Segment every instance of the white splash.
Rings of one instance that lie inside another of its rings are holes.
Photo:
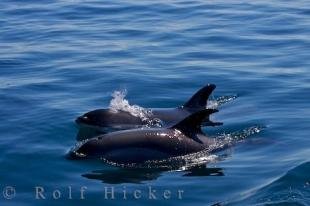
[[[149,117],[152,115],[152,111],[150,109],[146,109],[137,105],[130,105],[128,100],[125,99],[127,92],[128,91],[125,90],[121,91],[114,91],[112,95],[113,98],[112,99],[110,102],[109,108],[110,110],[115,112],[122,111],[128,112],[133,116],[141,118],[142,121],[146,121],[147,122],[149,121]]]
[[[231,101],[232,101],[237,98],[237,95],[232,95],[230,96],[222,96],[215,99],[213,98],[209,99],[207,103],[207,109],[216,109],[220,106]]]
[[[208,100],[207,105],[207,109],[217,109],[219,106],[219,102],[216,100]]]
[[[208,148],[209,151],[222,149],[230,147],[241,141],[245,140],[246,138],[250,136],[261,132],[265,127],[263,126],[254,126],[241,130],[243,131],[239,131],[230,133],[226,133],[220,134],[215,138],[216,140],[214,144],[210,145],[209,150]]]

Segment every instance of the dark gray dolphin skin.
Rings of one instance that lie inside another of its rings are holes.
[[[118,130],[125,129],[137,128],[145,125],[150,123],[145,121],[144,121],[139,117],[134,116],[128,112],[124,111],[119,111],[115,112],[107,108],[108,109],[98,109],[88,112],[81,116],[76,119],[76,124],[80,125],[96,127],[104,129],[105,128],[120,129]],[[152,109],[152,113],[147,117],[151,120],[160,120],[163,126],[167,126],[175,124],[189,115],[193,113],[201,110],[206,109],[208,99],[211,94],[216,87],[214,84],[208,84],[195,93],[184,105],[176,108],[172,108]],[[205,126],[209,126],[210,122],[205,122]]]
[[[201,123],[206,117],[209,121],[209,115],[218,111],[214,109],[205,109],[192,114],[173,126],[165,128],[151,128],[124,130],[113,132],[95,137],[87,140],[83,143],[72,150],[69,155],[73,158],[88,158],[103,159],[117,163],[142,163],[149,160],[161,160],[171,157],[180,156],[201,151],[208,148],[213,144],[215,140],[206,136],[201,129]]]

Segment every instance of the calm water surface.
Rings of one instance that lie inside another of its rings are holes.
[[[242,1],[102,1],[92,0],[19,1],[1,0],[0,5],[0,163],[0,194],[8,186],[14,186],[17,194],[10,200],[0,196],[0,205],[113,205],[133,204],[138,205],[211,205],[217,203],[229,205],[310,205],[310,149],[309,136],[310,112],[309,108],[310,96],[310,1],[305,0],[295,1],[266,0]],[[245,140],[223,152],[223,158],[206,165],[207,169],[200,168],[189,171],[164,171],[153,169],[146,170],[142,169],[130,170],[116,167],[97,161],[70,161],[64,156],[76,142],[77,129],[73,119],[91,109],[107,107],[115,90],[126,89],[128,102],[145,107],[175,107],[185,102],[192,93],[207,83],[216,83],[215,97],[238,95],[236,99],[221,106],[216,119],[224,122],[224,126],[215,128],[209,132],[229,133],[260,125],[265,127],[260,133],[248,136]],[[115,187],[116,200],[104,200],[104,187]],[[35,200],[34,186],[43,186],[46,200]],[[149,200],[147,192],[149,185],[158,191],[157,200]],[[132,192],[137,189],[144,191],[140,200],[133,199]],[[84,186],[88,187],[83,202],[79,198],[79,189]],[[165,189],[171,190],[172,198],[166,201],[161,195]],[[63,193],[59,200],[53,200],[52,192],[57,189]],[[175,192],[180,189],[184,191],[183,200],[178,199]],[[121,199],[124,186],[129,194],[127,200]],[[68,186],[72,187],[72,201],[68,196]]]

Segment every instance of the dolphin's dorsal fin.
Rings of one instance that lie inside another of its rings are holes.
[[[201,129],[201,125],[203,121],[208,120],[210,115],[219,111],[216,109],[205,109],[200,111],[199,111],[192,114],[182,120],[178,123],[171,127],[172,129],[176,129],[182,132],[189,137],[194,139],[196,138],[196,134],[201,133],[202,133]]]
[[[209,84],[202,88],[193,95],[183,106],[183,107],[191,109],[200,110],[205,109],[207,106],[207,101],[209,97],[213,91],[216,87],[217,86],[213,84]]]

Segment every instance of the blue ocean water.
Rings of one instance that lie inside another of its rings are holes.
[[[310,205],[310,148],[309,135],[310,112],[309,108],[310,74],[310,2],[306,0],[294,1],[277,0],[231,1],[194,1],[188,0],[172,1],[127,1],[67,0],[21,1],[1,0],[0,5],[0,149],[0,205],[7,205],[122,205],[126,204],[143,205],[213,205]],[[72,161],[65,157],[68,151],[76,142],[77,128],[73,120],[86,111],[109,106],[112,91],[126,89],[128,102],[145,107],[175,107],[182,104],[198,89],[209,82],[218,85],[213,98],[234,95],[238,96],[235,100],[222,105],[216,119],[224,122],[224,126],[215,128],[210,132],[229,133],[259,125],[265,127],[260,133],[248,136],[245,140],[224,151],[224,157],[201,168],[190,170],[165,171],[154,169],[123,169],[96,161]],[[105,189],[115,188],[115,200],[105,199]],[[157,200],[149,200],[148,187],[157,190]],[[35,187],[44,189],[44,198],[36,199]],[[163,198],[163,190],[170,190],[173,196],[168,200]],[[134,190],[142,190],[142,197],[136,200],[133,195]],[[184,190],[183,199],[177,198],[177,190]],[[80,192],[81,187],[87,187],[83,201]],[[128,191],[128,198],[124,200],[122,190]],[[53,191],[56,196],[61,193],[60,199],[53,197]],[[72,198],[69,194],[70,186],[72,190]]]

